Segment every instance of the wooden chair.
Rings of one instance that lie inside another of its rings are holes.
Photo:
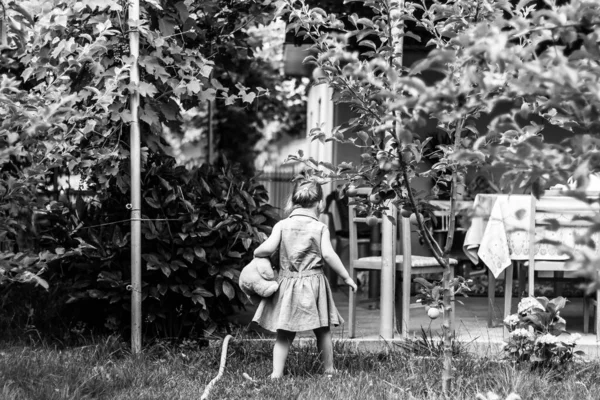
[[[396,271],[402,271],[402,287],[401,298],[397,292],[395,298],[400,300],[396,306],[396,322],[401,324],[400,330],[403,337],[408,337],[409,317],[410,308],[421,307],[419,303],[411,304],[410,300],[411,276],[416,274],[443,273],[445,270],[434,257],[412,256],[410,222],[408,218],[401,217],[394,206],[390,204],[389,211],[392,215],[397,215],[400,222],[402,255],[396,255],[396,239],[397,227],[391,230],[391,239],[384,236],[389,232],[382,232],[382,256],[358,257],[357,224],[366,222],[368,218],[357,215],[355,205],[349,205],[349,234],[350,256],[350,274],[355,280],[357,272],[363,270],[372,271],[381,270],[384,257],[391,257],[394,261]],[[357,299],[355,293],[350,292],[349,303],[349,337],[354,338],[356,331],[356,313]],[[370,189],[359,189],[359,195],[367,195]],[[377,222],[381,228],[387,223],[378,218]],[[456,259],[450,259],[450,265],[457,265]],[[454,307],[452,307],[450,318],[454,319]],[[391,246],[383,246],[387,239]],[[452,277],[454,271],[451,269]]]
[[[343,258],[343,254],[348,246],[349,237],[348,218],[348,198],[340,199],[338,191],[335,190],[326,197],[324,210],[320,218],[323,223],[327,224],[330,232],[333,247],[338,255]],[[364,227],[358,231],[358,243],[363,245],[371,243],[371,228]],[[336,273],[328,267],[326,267],[326,273],[330,286],[335,291],[338,287],[338,277]],[[335,209],[341,225],[338,230],[334,222],[335,220],[333,215],[332,206],[335,203]]]
[[[574,270],[567,267],[565,260],[546,260],[535,255],[536,251],[536,227],[546,228],[555,223],[559,216],[560,228],[571,228],[585,233],[592,223],[584,218],[598,214],[598,209],[582,201],[574,200],[566,205],[564,200],[569,198],[564,196],[544,197],[538,202],[534,196],[531,196],[531,211],[529,225],[529,240],[528,281],[528,294],[534,297],[535,277],[536,272],[549,271],[562,274]],[[584,299],[584,334],[589,332],[589,314],[590,303],[595,306],[595,319],[594,330],[596,334],[596,341],[600,340],[600,310],[598,306],[600,298],[600,289],[596,294],[595,299]],[[550,229],[555,230],[556,227]]]

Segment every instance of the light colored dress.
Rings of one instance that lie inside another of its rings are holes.
[[[321,238],[324,230],[328,229],[313,213],[306,209],[295,209],[286,220],[279,221],[281,227],[279,289],[271,297],[262,299],[252,320],[271,332],[275,332],[279,329],[296,332],[309,330],[334,325],[338,325],[344,322],[335,305],[330,287],[323,271],[324,262],[321,250]]]

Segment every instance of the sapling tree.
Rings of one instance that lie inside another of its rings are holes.
[[[333,102],[350,104],[356,116],[330,132],[323,132],[318,126],[311,130],[312,140],[351,143],[362,148],[361,165],[345,162],[336,166],[299,155],[289,158],[305,162],[320,179],[346,180],[346,194],[352,196],[355,186],[367,185],[373,188],[368,207],[370,214],[384,214],[395,221],[395,215],[389,215],[385,200],[393,201],[404,217],[413,216],[421,236],[440,265],[445,267],[442,290],[437,292],[444,312],[443,333],[445,345],[443,387],[448,390],[451,377],[451,344],[452,328],[450,324],[451,295],[463,289],[461,277],[451,280],[449,259],[454,237],[458,192],[468,167],[476,167],[486,159],[481,151],[471,151],[461,159],[454,156],[461,150],[470,148],[480,135],[475,124],[482,113],[489,112],[494,105],[494,93],[499,90],[498,85],[480,87],[477,95],[472,93],[473,75],[479,73],[479,64],[466,61],[463,43],[456,39],[473,25],[490,23],[507,4],[461,1],[427,3],[379,0],[363,1],[368,17],[353,14],[342,20],[318,8],[310,8],[302,2],[288,1],[289,23],[288,28],[311,40],[315,54],[306,58],[323,72],[319,80],[334,88]],[[431,231],[434,207],[428,202],[444,193],[450,197],[450,224],[445,243],[437,243]],[[423,38],[429,38],[422,48],[430,50],[426,57],[410,67],[403,64],[404,39],[408,37],[419,42]],[[435,121],[437,128],[447,136],[445,143],[432,147],[431,138],[421,134],[429,119]],[[431,192],[416,191],[412,180],[417,177],[431,178],[435,183]],[[441,74],[438,79],[424,79],[422,72],[433,70]],[[433,160],[430,168],[419,169],[425,159]]]
[[[557,183],[572,190],[564,192],[583,202],[598,203],[598,187],[589,187],[590,175],[598,171],[600,164],[599,114],[600,110],[600,3],[592,0],[574,0],[567,3],[547,0],[541,7],[527,5],[513,13],[510,19],[501,19],[495,24],[496,30],[480,30],[466,40],[473,56],[484,65],[497,65],[496,76],[502,80],[506,112],[500,113],[491,121],[486,135],[474,146],[488,154],[493,164],[505,171],[500,184],[509,191],[528,187],[537,198]],[[591,226],[586,233],[576,238],[577,249],[569,248],[560,243],[554,243],[571,256],[571,267],[578,270],[588,281],[588,293],[598,289],[598,253],[592,237],[600,230],[600,214],[587,217]],[[486,44],[493,45],[494,51],[480,51]],[[556,138],[552,141],[544,139],[550,134]],[[559,224],[556,220],[553,228],[558,228]]]

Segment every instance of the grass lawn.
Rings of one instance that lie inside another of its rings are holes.
[[[197,347],[194,343],[177,346],[160,344],[148,346],[140,357],[133,357],[128,353],[127,344],[110,337],[98,343],[72,348],[58,349],[47,346],[0,345],[0,400],[91,399],[200,399],[205,387],[218,372],[221,348],[218,342],[208,347]],[[320,374],[321,368],[314,346],[294,346],[289,356],[287,376],[277,381],[267,380],[270,371],[272,342],[244,342],[234,339],[230,343],[225,374],[211,392],[210,399],[437,399],[442,398],[440,390],[441,363],[437,358],[419,357],[401,348],[393,348],[385,352],[349,351],[349,345],[337,343],[335,351],[335,361],[340,373],[330,379]],[[468,349],[457,356],[455,362],[455,377],[451,399],[474,399],[480,394],[495,392],[503,398],[513,391],[524,399],[600,399],[600,362],[575,363],[562,372],[550,371],[532,371],[526,366],[516,366],[493,359],[481,358],[468,353]],[[244,372],[255,378],[254,382],[242,378]]]

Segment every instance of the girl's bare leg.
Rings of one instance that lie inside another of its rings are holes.
[[[288,354],[290,346],[294,339],[296,334],[297,333],[283,330],[277,330],[277,336],[275,344],[273,351],[273,371],[271,375],[271,379],[282,378],[285,364]]]
[[[320,353],[321,358],[324,368],[324,373],[329,374],[335,372],[333,361],[333,352],[332,335],[329,327],[322,327],[314,330],[315,335],[317,340],[317,346]]]

